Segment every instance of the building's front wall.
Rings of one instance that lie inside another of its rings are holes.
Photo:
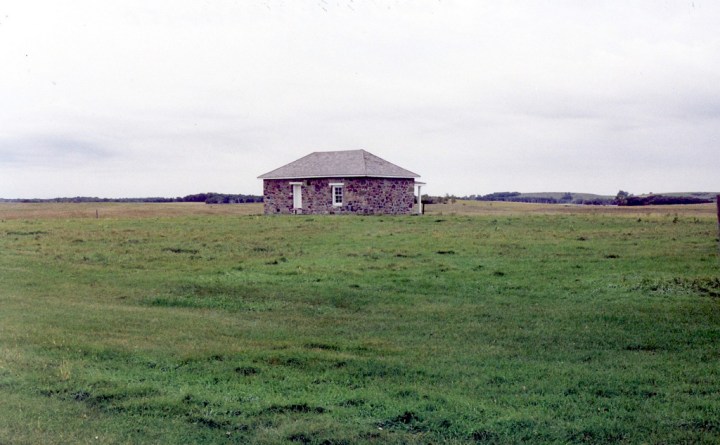
[[[267,179],[263,180],[264,196],[264,214],[289,214],[293,213],[314,214],[411,214],[414,204],[414,178],[373,178],[369,177],[351,178],[335,178],[289,179]],[[302,210],[297,213],[293,207],[293,184],[301,183],[302,197]],[[332,184],[343,184],[343,202],[341,206],[332,205]]]

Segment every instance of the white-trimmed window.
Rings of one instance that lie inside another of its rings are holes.
[[[331,186],[332,204],[334,206],[343,206],[343,189],[344,183],[331,183],[330,186]]]

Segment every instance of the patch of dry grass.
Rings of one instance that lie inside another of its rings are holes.
[[[255,203],[245,204],[210,205],[203,203],[0,203],[0,220],[25,219],[104,218],[141,218],[164,217],[199,215],[250,215],[262,213],[262,204]]]
[[[429,215],[525,215],[529,214],[544,215],[563,214],[594,215],[606,215],[636,217],[676,215],[690,217],[697,217],[712,216],[716,214],[716,207],[715,203],[684,205],[645,206],[640,207],[616,206],[598,206],[567,204],[544,204],[492,201],[474,201],[458,200],[454,203],[425,205],[425,213]]]

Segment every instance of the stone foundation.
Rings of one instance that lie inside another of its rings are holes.
[[[411,214],[414,206],[414,179],[408,178],[383,178],[362,177],[358,178],[330,178],[296,179],[267,179],[263,180],[264,196],[264,214],[291,214],[295,213],[310,214]],[[331,184],[343,183],[343,206],[334,206],[332,202],[332,189]],[[302,183],[302,209],[297,211],[293,207],[293,187],[291,183]]]

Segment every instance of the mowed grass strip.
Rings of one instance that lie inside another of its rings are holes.
[[[544,214],[534,211],[526,214],[428,215],[421,217],[266,217],[232,214],[105,218],[6,218],[0,225],[0,443],[36,443],[716,443],[720,438],[720,310],[716,223],[712,215],[675,213],[631,214]]]

